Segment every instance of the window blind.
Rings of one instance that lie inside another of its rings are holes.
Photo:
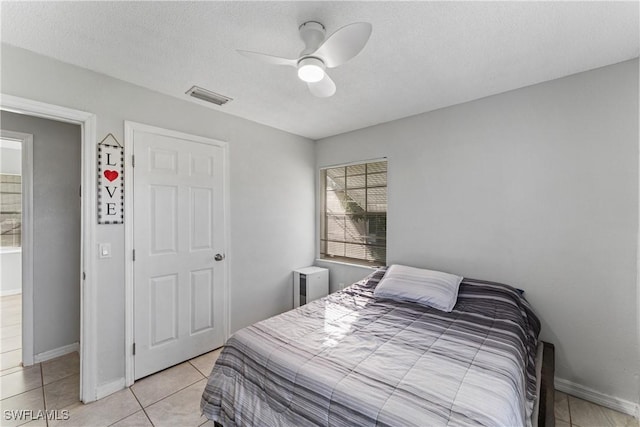
[[[17,175],[0,174],[0,247],[21,247],[22,201],[21,176]]]
[[[387,175],[387,160],[327,168],[321,170],[321,190],[322,196],[320,258],[371,265],[386,265]]]

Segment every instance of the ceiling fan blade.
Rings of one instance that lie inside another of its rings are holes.
[[[342,27],[327,38],[317,50],[310,55],[321,57],[327,67],[332,68],[336,67],[346,62],[357,55],[365,46],[372,32],[372,24],[364,22],[358,22]]]
[[[237,50],[237,52],[246,57],[254,59],[274,65],[283,65],[297,67],[297,59],[290,59],[254,52],[241,50]]]
[[[323,79],[317,82],[311,83],[307,83],[309,89],[311,93],[317,97],[323,97],[323,98],[332,96],[336,91],[336,86],[332,79],[325,73]]]

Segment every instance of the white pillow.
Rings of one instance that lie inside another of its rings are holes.
[[[383,278],[374,290],[374,296],[402,301],[408,301],[432,307],[445,312],[450,312],[456,304],[459,286],[464,277],[447,273],[398,265],[392,265],[386,272]]]

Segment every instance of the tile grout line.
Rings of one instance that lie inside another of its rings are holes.
[[[0,401],[2,401],[19,396],[32,391],[37,390],[37,388],[43,388],[43,385],[40,385],[29,389],[28,390],[24,390],[18,393],[14,394],[13,395],[1,398]],[[11,375],[16,373],[20,373],[22,371],[18,371],[6,375]],[[0,378],[0,386],[2,382]],[[42,376],[41,378],[41,384],[42,384]]]
[[[573,427],[573,423],[572,418],[570,400],[568,393],[566,396],[569,415],[569,421],[570,427]]]
[[[142,408],[142,410],[152,427],[156,427],[155,426],[147,412],[145,408]]]
[[[203,374],[204,379],[208,381],[208,376],[204,374],[190,361],[195,359],[192,359],[188,361],[202,376]],[[198,427],[202,427],[204,425],[209,421],[210,421],[202,411],[201,412],[201,416],[205,416],[206,421],[198,426]],[[205,384],[205,389],[207,385],[208,384]]]
[[[192,367],[206,379],[208,379],[208,376],[204,374],[201,370],[192,363],[191,362],[192,359],[187,361]]]
[[[148,404],[146,407],[142,405],[135,393],[132,387],[129,388],[141,407],[143,411],[149,420],[152,426],[155,426],[147,413],[146,409],[162,401],[178,393],[195,384],[203,379],[207,379],[203,375],[203,378],[199,379],[192,383],[191,383],[184,387],[158,400]],[[203,374],[189,361],[187,361],[201,376]]]
[[[156,401],[149,404],[145,407],[142,408],[145,409],[162,401],[184,390],[189,387],[190,387],[205,378],[200,378],[194,382],[189,384],[186,386],[177,390],[166,396]],[[200,374],[199,370],[198,373]]]
[[[131,388],[132,387],[128,387],[129,390],[134,397],[138,403],[141,409],[152,426],[154,426],[154,425],[147,413],[145,409],[139,400],[135,393]],[[121,419],[116,421],[110,425],[110,426],[115,424],[129,417],[130,416],[134,415],[139,411],[137,411],[132,414],[126,416]]]
[[[48,427],[49,426],[48,417],[46,413],[47,408],[46,397],[44,387],[44,376],[42,363],[39,363],[40,367],[41,386],[42,392],[43,403],[45,411],[45,423],[46,427]]]
[[[19,326],[20,324],[20,322],[16,323],[10,323],[6,325],[2,325],[3,328],[8,328],[10,326]],[[9,338],[8,336],[7,338]]]

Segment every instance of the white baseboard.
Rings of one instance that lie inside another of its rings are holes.
[[[19,289],[15,289],[3,291],[0,291],[0,297],[8,296],[17,295],[22,293],[22,289],[20,287]]]
[[[125,388],[125,379],[124,377],[114,381],[98,386],[97,391],[97,400],[101,399]]]
[[[67,354],[75,352],[79,352],[79,343],[77,342],[72,344],[61,347],[41,353],[34,355],[34,363],[39,363],[47,361]]]
[[[592,389],[555,376],[555,389],[556,389],[562,392],[597,404],[638,418],[640,417],[640,404],[604,394]]]

